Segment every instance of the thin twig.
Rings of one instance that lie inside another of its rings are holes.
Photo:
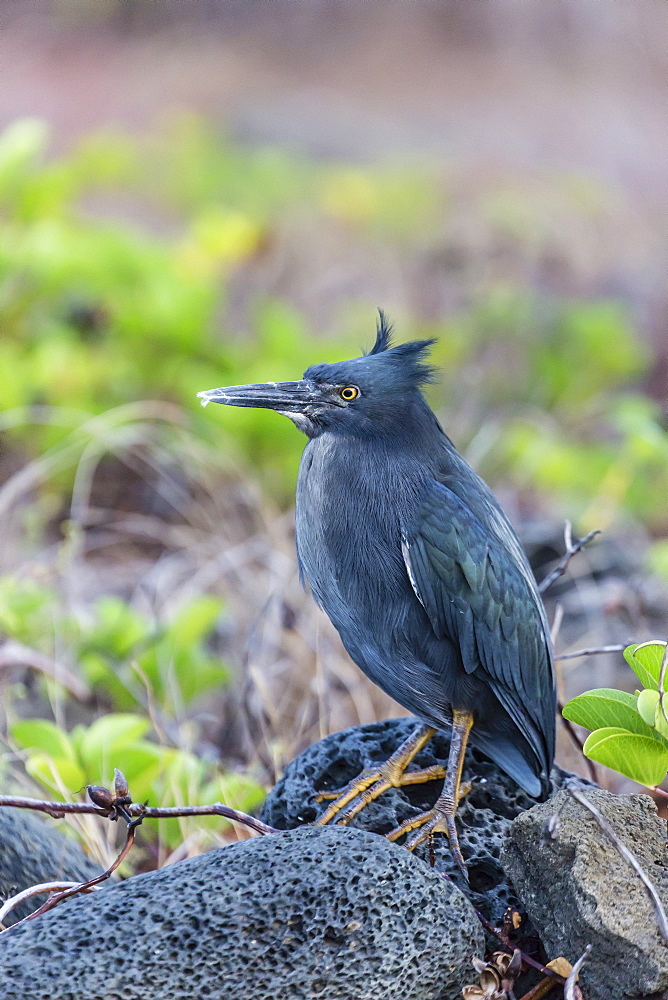
[[[550,977],[560,984],[565,983],[565,979],[553,970],[543,965],[516,947],[510,940],[508,935],[500,928],[491,923],[476,907],[473,907],[474,912],[484,929],[499,940],[509,952],[514,953],[518,950],[523,964],[531,967],[540,972],[546,977]],[[455,882],[450,875],[445,872],[440,872],[441,876],[453,884]]]
[[[510,941],[508,935],[504,934],[502,930],[491,923],[479,910],[474,907],[474,911],[481,924],[487,931],[498,939],[509,951],[514,952],[516,949],[515,945]],[[522,951],[520,951],[522,963],[542,973],[545,977],[549,977],[559,984],[564,984],[566,980],[560,975],[550,968],[543,965]],[[442,873],[446,877],[450,877]]]
[[[87,892],[93,889],[100,883],[108,879],[124,860],[134,843],[135,831],[141,820],[136,820],[128,824],[125,844],[117,857],[107,870],[95,877],[83,883],[77,883],[52,895],[35,911],[5,930],[5,934],[13,930],[28,921],[32,920],[53,908],[62,901],[77,894]]]
[[[574,542],[572,538],[572,526],[570,521],[565,521],[564,535],[566,551],[565,554],[557,565],[541,582],[538,586],[539,593],[545,593],[550,586],[565,573],[572,557],[587,545],[596,535],[600,534],[599,530],[592,531],[582,538]]]
[[[588,944],[583,954],[574,964],[566,980],[564,988],[564,996],[565,1000],[582,1000],[582,993],[576,985],[579,972],[586,960],[592,948],[592,944]]]
[[[557,639],[560,631],[564,616],[564,610],[563,605],[559,602],[557,602],[554,611],[554,617],[550,632],[553,649],[556,647]]]
[[[593,815],[603,832],[625,860],[632,866],[645,886],[651,899],[655,912],[657,923],[663,939],[668,943],[668,921],[661,900],[653,883],[634,854],[618,836],[608,822],[597,808],[577,787],[570,783],[566,786],[567,792],[589,811]]]
[[[0,807],[9,807],[44,812],[58,819],[67,814],[95,814],[106,817],[109,815],[109,810],[86,802],[77,803],[48,801],[18,796],[0,796]]]
[[[91,887],[85,890],[81,889],[81,883],[69,881],[53,881],[30,886],[7,899],[0,908],[0,925],[4,924],[5,918],[11,911],[27,900],[37,895],[41,895],[47,893],[58,892],[70,888],[79,887],[79,891],[93,892],[96,887]]]
[[[218,802],[205,805],[165,807],[150,807],[142,803],[132,802],[124,806],[130,819],[158,819],[202,815],[217,815],[245,826],[261,835],[267,835],[281,832],[256,818]],[[117,818],[111,806],[105,807],[85,802],[77,803],[48,801],[16,796],[0,796],[0,807],[10,807],[44,812],[55,818],[61,818],[67,814],[91,814],[113,819]]]
[[[554,978],[545,977],[528,992],[521,997],[520,1000],[542,1000],[554,989],[562,985]]]
[[[597,770],[592,760],[584,754],[584,744],[578,736],[571,722],[563,714],[564,705],[559,699],[557,704],[560,721],[569,737],[577,748],[582,756],[589,773],[590,778],[595,784],[599,784],[599,778]]]
[[[586,648],[556,655],[555,659],[560,660],[564,660],[576,658],[583,656],[596,655],[608,653],[620,652],[624,650],[629,643],[623,644],[612,644],[603,646]]]
[[[203,815],[218,815],[231,821],[243,825],[261,835],[273,835],[281,831],[247,814],[218,802],[209,805],[182,807],[149,807],[139,803],[132,803],[128,808],[129,814],[134,817],[149,818],[168,818]]]
[[[49,884],[31,887],[8,902],[2,912],[8,912],[14,906],[33,895],[58,888],[41,906],[27,917],[6,929],[3,933],[51,909],[63,900],[79,893],[90,891],[100,883],[110,877],[128,854],[134,842],[135,830],[146,818],[169,818],[200,815],[218,815],[251,828],[262,835],[280,832],[251,816],[219,803],[208,805],[177,807],[150,807],[145,804],[132,801],[126,778],[120,770],[114,769],[114,791],[102,786],[88,785],[86,789],[90,802],[78,803],[61,803],[15,796],[0,796],[0,806],[29,809],[44,812],[56,817],[61,817],[67,813],[102,815],[111,821],[123,820],[127,825],[127,834],[124,846],[117,858],[106,871],[84,883]]]

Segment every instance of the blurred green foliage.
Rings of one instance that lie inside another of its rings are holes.
[[[0,136],[0,397],[7,410],[43,403],[95,413],[131,400],[157,396],[186,405],[199,435],[218,440],[235,462],[249,464],[281,504],[290,501],[302,442],[289,423],[261,412],[196,412],[194,395],[199,389],[254,380],[292,378],[323,352],[330,361],[357,351],[361,339],[371,340],[372,306],[361,302],[340,319],[337,339],[321,352],[294,306],[256,288],[251,308],[252,332],[221,328],[232,280],[253,282],[254,271],[290,227],[352,232],[371,260],[386,245],[405,258],[438,249],[447,231],[449,206],[442,182],[421,170],[317,164],[276,149],[253,150],[231,145],[194,116],[180,116],[142,140],[118,135],[92,136],[67,155],[48,158],[49,133],[39,121],[21,120]],[[489,478],[510,477],[521,485],[560,496],[559,510],[601,528],[627,510],[658,528],[665,526],[668,485],[668,443],[658,407],[632,388],[649,360],[619,303],[604,300],[552,301],[516,284],[491,281],[477,289],[467,310],[436,325],[415,320],[401,335],[436,334],[443,381],[434,396],[453,414],[469,400],[473,381],[478,403],[464,436],[488,425],[491,445],[478,464]],[[497,237],[535,243],[538,213],[519,192],[505,191],[479,205],[480,217]],[[67,433],[55,420],[34,427],[28,412],[11,434],[35,456]],[[576,192],[578,210],[592,212],[590,204]],[[352,327],[366,315],[364,338]]]
[[[655,543],[651,546],[648,558],[648,566],[651,571],[668,582],[668,540],[664,539]]]
[[[160,807],[202,805],[218,802],[249,813],[262,803],[265,791],[250,776],[239,773],[222,773],[219,768],[186,749],[146,739],[151,727],[150,719],[136,714],[110,713],[94,721],[90,726],[76,725],[68,732],[50,720],[38,719],[21,720],[11,726],[10,735],[16,747],[23,752],[27,774],[40,785],[50,800],[69,801],[87,784],[100,784],[113,789],[114,768],[120,769],[127,779],[133,800]],[[157,826],[147,825],[145,836],[157,836],[163,849],[174,850],[196,830],[202,837],[204,831],[216,831],[227,824],[220,816],[160,820]],[[206,838],[205,834],[199,849],[204,849]]]
[[[223,772],[215,762],[203,760],[189,744],[197,739],[197,728],[186,713],[210,692],[224,687],[229,675],[212,646],[214,632],[224,610],[219,599],[202,594],[176,612],[164,626],[141,615],[119,598],[108,596],[95,601],[83,621],[63,611],[59,595],[49,586],[7,575],[0,579],[0,631],[50,656],[56,646],[72,670],[78,670],[91,687],[93,696],[107,712],[88,726],[77,724],[69,730],[48,719],[22,719],[9,726],[14,747],[23,752],[27,772],[49,798],[70,799],[89,782],[113,786],[113,768],[120,768],[128,779],[134,800],[147,800],[152,806],[193,805],[219,801],[245,811],[253,810],[263,799],[265,790],[249,775]],[[191,829],[220,830],[221,820],[212,817],[203,821],[165,820],[156,828],[162,846],[173,850]]]
[[[393,173],[370,180],[362,171],[320,170],[275,151],[248,152],[214,138],[195,118],[179,118],[157,138],[142,145],[121,136],[94,136],[69,156],[47,161],[48,131],[38,120],[17,121],[0,138],[0,387],[4,409],[42,403],[98,413],[117,404],[148,397],[176,400],[193,409],[197,390],[224,383],[293,377],[311,362],[312,346],[301,319],[287,304],[268,298],[256,302],[254,338],[218,334],[216,317],[224,306],[229,274],[260,259],[282,212],[312,197],[331,216],[399,232],[406,217],[423,215],[428,197],[418,179]],[[267,422],[265,413],[244,413],[245,419],[226,414],[230,450],[251,459],[280,500],[298,462],[299,446],[292,426],[280,421]],[[86,201],[121,191],[143,201],[145,213],[176,219],[171,236],[152,235],[120,220],[110,221],[85,210]],[[55,443],[65,432],[52,424],[21,432],[34,452]],[[216,427],[208,414],[200,429]],[[344,353],[354,349],[350,340],[339,345]]]
[[[96,694],[113,709],[123,711],[145,709],[150,704],[157,705],[163,717],[175,719],[197,698],[203,698],[210,690],[218,690],[227,682],[229,675],[219,656],[209,650],[216,626],[224,611],[221,601],[212,595],[200,595],[179,610],[163,625],[141,615],[120,598],[107,596],[94,601],[82,620],[63,609],[60,598],[54,589],[35,581],[7,575],[0,578],[0,631],[48,655],[53,655],[56,644],[79,671]]]

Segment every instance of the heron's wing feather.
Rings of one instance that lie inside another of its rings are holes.
[[[491,687],[520,729],[529,737],[541,759],[552,754],[552,733],[554,722],[554,682],[549,631],[542,603],[530,570],[515,535],[499,508],[489,501],[485,508],[485,524],[449,487],[434,481],[425,497],[416,522],[405,530],[403,542],[404,557],[413,589],[426,610],[437,637],[447,637],[459,647],[466,671],[484,671]]]

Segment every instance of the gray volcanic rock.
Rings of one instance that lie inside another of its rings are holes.
[[[563,955],[573,963],[590,943],[593,947],[581,974],[583,991],[588,1000],[629,1000],[647,996],[668,996],[668,946],[661,937],[651,899],[639,876],[608,839],[593,816],[565,790],[519,817],[513,824],[501,857],[551,957]],[[664,906],[668,911],[668,856],[665,822],[658,818],[653,800],[647,795],[615,795],[603,790],[588,789],[585,794],[636,857],[656,888]],[[548,820],[554,828],[548,832]]]
[[[453,1000],[474,976],[470,959],[483,953],[483,938],[479,923],[463,895],[453,885],[401,848],[367,832],[330,827],[302,829],[249,840],[128,880],[90,896],[76,898],[30,922],[0,936],[0,995],[6,1000],[316,1000]]]
[[[472,790],[460,804],[457,819],[461,848],[469,871],[470,887],[465,886],[451,856],[447,838],[441,835],[434,837],[431,850],[426,844],[417,848],[416,854],[455,880],[478,909],[495,924],[501,924],[508,906],[524,913],[500,860],[501,845],[515,818],[537,803],[477,749],[468,749],[462,778],[473,782]],[[358,727],[329,736],[306,750],[288,766],[282,779],[269,794],[261,814],[264,821],[280,829],[289,829],[316,820],[329,805],[328,801],[318,803],[313,800],[314,793],[342,787],[367,767],[384,762],[420,722],[409,716]],[[433,806],[440,792],[442,780],[387,790],[350,822],[350,826],[385,834],[407,819],[416,816]],[[447,761],[450,740],[448,733],[439,732],[412,762],[411,771]],[[524,921],[517,939],[519,945],[532,954],[539,951],[539,941],[529,922]],[[552,776],[555,789],[574,776],[555,767]]]
[[[0,812],[0,895],[3,900],[32,885],[55,880],[86,881],[102,873],[102,868],[89,859],[74,840],[25,810],[2,808]],[[44,902],[46,896],[39,896],[23,903],[10,913],[6,919],[6,924],[11,925],[35,910]]]

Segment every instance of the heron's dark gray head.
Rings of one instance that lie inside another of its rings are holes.
[[[421,393],[422,386],[433,378],[433,370],[426,362],[425,357],[434,340],[422,340],[391,346],[391,328],[380,311],[375,344],[369,353],[358,358],[336,363],[320,363],[308,368],[301,381],[225,387],[198,393],[203,405],[213,402],[229,405],[270,408],[286,415],[310,438],[327,431],[345,434],[387,433],[402,426],[417,406],[421,411],[425,406]]]

